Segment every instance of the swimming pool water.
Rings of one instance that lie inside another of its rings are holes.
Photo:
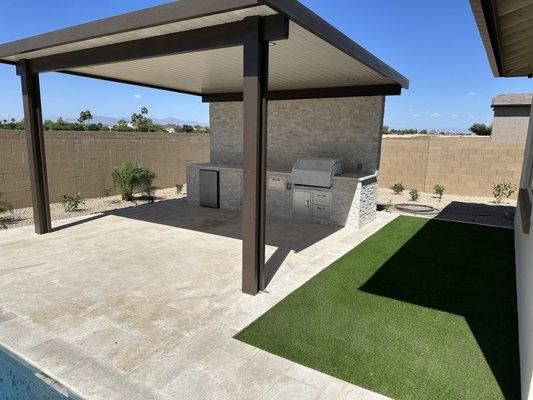
[[[77,399],[59,384],[20,361],[0,348],[0,400],[54,400]]]

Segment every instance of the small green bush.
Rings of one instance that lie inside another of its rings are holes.
[[[439,202],[442,201],[442,200],[445,190],[446,189],[444,185],[440,184],[436,184],[433,188],[434,190],[434,194],[439,197]]]
[[[403,193],[405,189],[404,184],[400,182],[398,183],[394,183],[396,184],[392,185],[391,190],[393,190],[394,194],[399,195]]]
[[[101,192],[101,197],[104,198],[112,196],[113,192],[114,192],[114,188],[104,188]]]
[[[154,172],[149,169],[138,162],[128,162],[114,169],[112,173],[112,177],[116,188],[120,191],[123,200],[132,201],[135,193],[145,193],[152,192],[154,188],[153,183],[156,176]]]
[[[410,200],[413,201],[418,201],[420,197],[420,193],[419,193],[418,189],[414,188],[412,189],[411,189],[409,193],[410,195]]]
[[[383,208],[385,212],[390,212],[388,213],[392,212],[392,211],[394,207],[394,203],[393,205],[392,201],[389,201],[388,203],[384,205],[384,208]]]
[[[63,194],[63,198],[62,202],[64,206],[65,211],[70,212],[72,212],[79,211],[80,205],[85,204],[84,200],[82,198],[80,193],[75,194],[71,196],[72,195]]]
[[[1,191],[0,194],[0,214],[3,214],[8,212],[12,210],[13,208],[11,204],[5,201],[1,200],[4,195]],[[7,224],[4,220],[0,218],[0,229],[5,229],[7,228]]]
[[[495,203],[501,203],[504,198],[509,198],[516,192],[517,188],[517,186],[512,184],[508,182],[500,182],[502,183],[494,184],[493,187],[493,195],[495,199]]]
[[[176,186],[177,194],[180,195],[182,193],[184,186],[183,184],[176,184]]]

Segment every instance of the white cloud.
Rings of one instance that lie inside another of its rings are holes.
[[[459,117],[459,115],[457,114],[452,114],[452,117],[455,118]]]
[[[476,93],[471,91],[471,92],[468,93],[469,96],[475,96],[478,94]]]
[[[418,118],[416,117],[420,117],[420,114],[413,114],[413,117]]]
[[[139,94],[134,94],[133,97],[137,99],[140,99],[142,96]]]
[[[439,117],[442,115],[438,113],[434,113],[430,115],[433,117]]]
[[[415,111],[411,108],[407,110],[409,111],[407,112],[411,112]]]

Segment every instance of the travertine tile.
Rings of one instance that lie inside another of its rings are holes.
[[[268,255],[276,254],[278,242],[284,244],[276,256],[279,269],[265,292],[253,297],[241,293],[241,264],[240,217],[237,213],[188,207],[183,203],[169,205],[158,203],[141,211],[134,209],[92,220],[43,236],[33,235],[28,227],[0,232],[0,277],[6,271],[12,271],[9,283],[0,282],[0,342],[45,370],[55,379],[94,399],[219,399],[246,400],[295,398],[334,398],[338,396],[369,396],[373,394],[233,339],[234,335],[351,248],[394,218],[392,214],[378,214],[378,218],[362,230],[342,229],[333,232],[321,225],[270,218]],[[19,265],[31,271],[33,264],[37,274],[14,272]]]

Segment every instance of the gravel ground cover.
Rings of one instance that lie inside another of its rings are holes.
[[[79,211],[69,212],[65,211],[63,203],[53,203],[50,207],[52,221],[54,221],[81,216],[101,213],[107,211],[139,206],[150,202],[148,199],[138,196],[134,201],[123,201],[119,195],[109,197],[85,199],[83,205],[81,205]],[[22,226],[33,225],[33,212],[32,207],[14,209],[11,213],[6,213],[1,218],[6,222],[8,229]],[[185,189],[179,196],[175,187],[156,190],[156,202],[171,199],[181,198],[186,196]]]

